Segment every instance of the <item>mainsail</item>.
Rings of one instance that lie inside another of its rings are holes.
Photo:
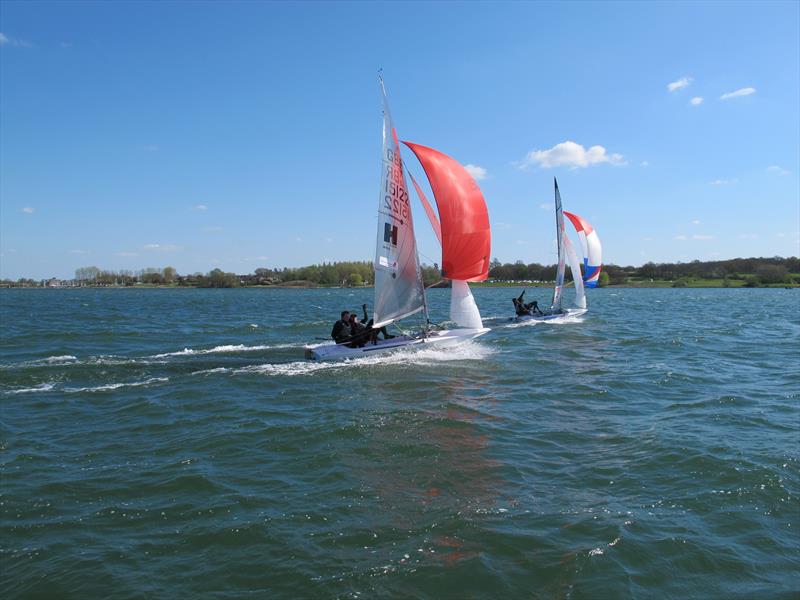
[[[556,224],[557,234],[556,238],[557,242],[558,259],[555,285],[551,309],[557,310],[561,309],[565,270],[565,259],[564,242],[565,236],[562,204],[557,181],[554,177]]]
[[[564,213],[570,220],[573,224],[578,234],[583,253],[584,261],[584,272],[583,279],[587,288],[593,288],[597,287],[599,277],[602,267],[602,247],[597,233],[589,222],[577,215],[565,211]]]
[[[425,307],[424,291],[418,257],[411,210],[398,139],[394,128],[382,79],[380,83],[383,105],[383,139],[381,185],[379,197],[378,222],[375,263],[375,296],[373,316],[375,329],[418,312]]]

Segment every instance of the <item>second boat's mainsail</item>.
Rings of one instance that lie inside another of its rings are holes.
[[[379,199],[375,264],[375,296],[373,316],[375,329],[416,313],[425,308],[425,298],[415,239],[410,201],[398,140],[391,117],[382,79],[380,83],[383,105],[383,138],[381,183]]]
[[[556,225],[557,233],[556,237],[558,257],[556,277],[551,310],[560,310],[562,305],[562,295],[565,273],[565,261],[564,240],[565,236],[562,204],[557,181],[554,177]]]

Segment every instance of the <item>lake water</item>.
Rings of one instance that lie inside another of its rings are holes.
[[[0,594],[8,598],[798,598],[800,580],[800,290],[609,289],[589,290],[590,313],[572,323],[515,326],[507,321],[514,289],[484,288],[474,292],[490,333],[458,349],[410,351],[340,363],[315,363],[303,359],[302,343],[328,335],[338,312],[372,302],[372,290],[131,290],[1,290],[0,401]],[[446,318],[449,290],[430,290],[433,320]]]

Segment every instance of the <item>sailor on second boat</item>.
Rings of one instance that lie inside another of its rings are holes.
[[[538,306],[538,302],[535,300],[527,304],[522,301],[525,293],[524,289],[518,298],[512,298],[512,302],[514,305],[515,311],[517,316],[530,316],[534,314],[541,315],[543,314]]]

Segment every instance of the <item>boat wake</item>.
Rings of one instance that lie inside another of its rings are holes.
[[[268,363],[224,370],[231,371],[234,375],[251,374],[258,374],[272,376],[297,376],[308,375],[320,372],[332,372],[343,370],[351,371],[355,368],[390,367],[395,368],[435,366],[445,362],[480,361],[494,353],[494,349],[475,342],[467,342],[457,346],[448,348],[430,347],[415,349],[410,348],[385,354],[353,358],[334,362],[326,362],[298,361],[286,363]],[[206,371],[199,371],[192,374],[209,374],[213,372],[223,372],[219,369],[211,369]]]

